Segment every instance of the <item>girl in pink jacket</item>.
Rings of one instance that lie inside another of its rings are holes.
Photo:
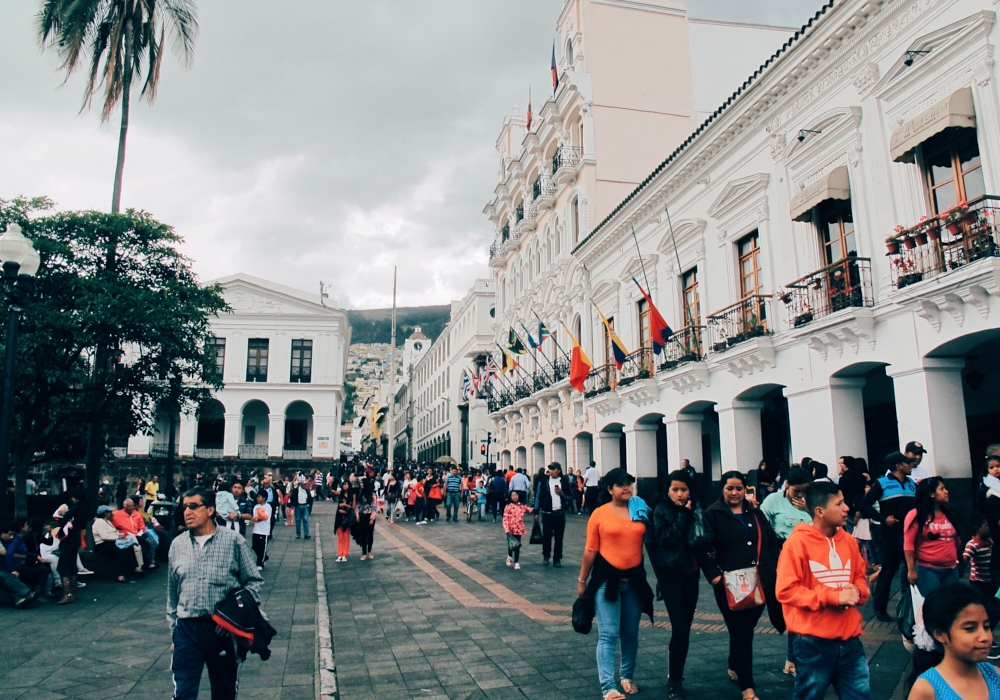
[[[524,521],[524,513],[532,513],[533,509],[519,502],[519,493],[511,491],[510,501],[504,510],[502,522],[507,541],[508,555],[506,562],[507,566],[512,566],[516,570],[520,570],[519,559],[519,553],[521,545],[521,538],[526,532]]]

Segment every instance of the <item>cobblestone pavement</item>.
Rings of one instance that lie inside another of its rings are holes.
[[[336,563],[336,541],[327,534],[323,540],[326,590],[330,609],[339,695],[342,700],[399,698],[500,699],[601,698],[595,663],[596,631],[586,636],[575,633],[569,622],[585,534],[586,516],[568,516],[563,569],[542,566],[540,547],[524,544],[520,572],[506,566],[505,539],[499,522],[446,523],[443,519],[426,527],[404,522],[394,525],[380,519],[376,529],[374,561],[362,561],[354,543],[347,563]],[[740,690],[726,679],[728,636],[708,585],[703,580],[684,683],[691,698],[740,698]],[[891,625],[868,619],[864,639],[871,664],[873,699],[901,698],[900,680],[909,659]],[[642,690],[638,697],[665,697],[670,627],[663,603],[658,603],[654,626],[644,618],[635,680]],[[793,680],[782,674],[786,642],[764,618],[754,639],[756,688],[762,699],[791,697]],[[321,504],[314,519],[328,532],[327,505]]]
[[[170,637],[165,618],[166,584],[165,565],[129,585],[83,578],[89,585],[79,591],[78,602],[65,606],[42,602],[25,611],[0,606],[0,700],[23,698],[27,700],[120,698],[164,700],[172,696],[169,647]],[[263,606],[278,634],[271,643],[272,656],[266,663],[251,655],[240,672],[240,698],[299,699],[315,698],[316,606],[315,551],[312,540],[295,540],[289,528],[280,525],[269,553],[271,558],[264,572]],[[203,674],[200,698],[211,698],[207,674]]]

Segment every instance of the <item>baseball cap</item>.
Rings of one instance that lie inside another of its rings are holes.
[[[927,452],[923,447],[921,443],[916,441],[911,441],[907,443],[903,452],[915,454],[923,454]]]
[[[885,465],[888,469],[892,469],[896,464],[905,463],[912,464],[916,462],[916,459],[908,457],[901,452],[896,451],[887,455],[884,461]]]
[[[99,516],[103,516],[106,513],[113,512],[113,508],[107,505],[102,505],[97,508],[96,514]]]

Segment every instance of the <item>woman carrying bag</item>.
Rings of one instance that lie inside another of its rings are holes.
[[[753,672],[753,639],[754,629],[767,604],[771,622],[779,632],[784,632],[784,623],[775,594],[778,548],[776,535],[767,520],[746,498],[745,476],[736,470],[722,474],[722,497],[705,511],[705,517],[712,534],[711,545],[702,560],[702,567],[706,577],[712,584],[717,603],[730,635],[729,677],[740,685],[744,700],[756,700]]]
[[[693,488],[692,480],[686,471],[678,470],[669,474],[667,490],[653,512],[655,542],[647,542],[650,558],[671,623],[669,655],[668,699],[686,697],[682,682],[689,647],[691,627],[698,599],[699,577],[698,552],[710,544],[711,536],[702,511],[694,508],[691,496]]]
[[[622,691],[630,695],[640,691],[633,679],[636,666],[639,624],[642,613],[653,616],[653,593],[647,581],[643,564],[643,542],[646,531],[646,524],[632,519],[629,503],[633,493],[634,477],[621,467],[609,471],[603,481],[606,492],[603,505],[595,509],[588,520],[586,544],[578,579],[577,596],[593,604],[598,624],[599,634],[596,656],[603,700],[624,700],[624,695],[616,689],[614,664],[616,647],[621,643],[621,659],[620,674]]]

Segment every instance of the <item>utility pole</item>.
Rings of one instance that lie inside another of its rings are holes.
[[[397,280],[397,270],[394,265],[393,299],[391,322],[390,365],[389,371],[390,379],[390,392],[388,412],[389,438],[387,452],[387,469],[390,473],[393,467],[395,430],[394,421],[395,387],[395,380],[396,376],[395,367],[396,325],[396,302]]]

